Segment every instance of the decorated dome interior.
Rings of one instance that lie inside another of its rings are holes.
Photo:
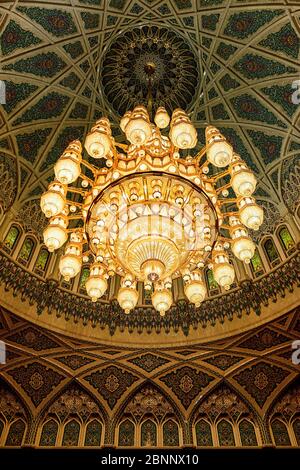
[[[42,251],[42,232],[47,222],[40,209],[40,197],[53,177],[53,165],[71,140],[83,138],[98,117],[105,115],[111,119],[114,137],[121,138],[118,121],[125,110],[146,99],[147,81],[144,64],[153,63],[155,67],[153,78],[153,105],[163,104],[170,110],[180,106],[188,111],[198,133],[199,147],[204,144],[204,129],[209,124],[217,126],[254,172],[258,180],[257,201],[264,209],[265,219],[260,231],[251,234],[258,243],[272,235],[293,213],[296,219],[300,188],[300,107],[292,102],[293,82],[299,79],[300,11],[298,2],[287,0],[260,2],[256,0],[181,0],[168,1],[146,0],[73,0],[32,2],[19,0],[2,0],[0,6],[2,68],[0,78],[6,85],[6,104],[0,106],[0,200],[2,212],[2,238],[13,222],[23,238],[29,233]],[[288,227],[292,241],[286,249],[275,246],[275,257],[257,274],[266,274],[291,256],[295,256],[298,229],[295,220]],[[18,261],[19,276],[24,269],[28,280],[31,272],[43,279],[43,257],[38,266],[38,251],[27,265],[5,240],[7,257]],[[97,314],[86,301],[80,307],[95,324]],[[74,288],[65,283],[63,295],[66,300],[69,290],[75,289],[80,302],[83,296],[80,284]],[[35,289],[31,296],[41,313],[47,304],[39,303],[39,291]],[[102,326],[108,325],[113,335],[117,325],[109,318]],[[185,331],[179,304],[180,328]],[[250,293],[246,275],[245,292]],[[221,295],[211,286],[211,294]],[[212,309],[221,307],[219,299]],[[51,292],[48,288],[48,300],[51,304]],[[270,299],[273,293],[267,292],[265,298]],[[65,308],[61,314],[71,316]],[[228,306],[232,304],[230,296],[226,301]],[[202,322],[197,318],[196,327]],[[254,290],[262,290],[259,284]],[[202,323],[207,324],[208,316]]]
[[[0,446],[25,447],[26,459],[35,448],[97,447],[96,456],[101,454],[101,446],[121,448],[150,447],[204,448],[300,446],[299,364],[292,359],[292,344],[300,335],[299,285],[300,271],[300,105],[295,104],[293,82],[300,80],[300,0],[80,0],[0,0],[0,101],[5,82],[6,103],[0,105]],[[148,78],[144,68],[152,67],[152,94],[154,107],[164,104],[169,111],[180,106],[188,112],[197,130],[199,143],[192,155],[204,144],[204,130],[209,123],[219,128],[256,175],[258,182],[255,198],[264,209],[264,222],[259,231],[251,233],[257,243],[257,249],[251,265],[236,264],[236,281],[228,292],[220,289],[207,269],[204,275],[209,297],[196,309],[185,301],[181,279],[173,287],[176,302],[162,319],[152,307],[150,299],[142,292],[136,309],[127,316],[119,307],[114,294],[118,278],[113,276],[104,298],[93,304],[87,296],[84,286],[89,272],[85,264],[75,282],[66,282],[58,275],[58,256],[47,251],[42,234],[47,221],[40,209],[40,198],[53,178],[53,166],[71,140],[82,139],[100,116],[109,116],[116,140],[124,139],[119,128],[120,115],[133,105],[147,100]],[[3,345],[7,360],[1,361]]]

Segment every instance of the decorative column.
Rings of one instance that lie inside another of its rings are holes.
[[[60,257],[62,256],[63,252],[62,248],[61,250],[60,248],[54,255],[52,260],[50,273],[48,274],[47,279],[59,282],[60,277],[59,266]]]
[[[1,225],[0,226],[0,241],[3,241],[4,237],[4,236],[6,233],[7,229],[12,222],[16,219],[17,212],[12,206],[4,215],[3,221]]]
[[[300,241],[300,227],[296,221],[292,213],[290,212],[288,212],[285,217],[285,219],[291,230],[291,234],[294,239],[296,246]]]

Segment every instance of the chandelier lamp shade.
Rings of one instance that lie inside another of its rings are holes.
[[[252,172],[216,127],[208,126],[205,131],[206,145],[192,156],[186,154],[197,145],[197,132],[186,112],[181,109],[174,109],[171,119],[165,108],[158,107],[152,124],[147,108],[140,105],[124,114],[119,124],[128,143],[117,142],[113,136],[109,120],[105,117],[100,118],[87,135],[84,144],[85,156],[80,141],[72,141],[54,166],[55,179],[41,198],[41,209],[50,222],[44,232],[44,241],[50,252],[67,245],[59,263],[60,272],[66,281],[80,274],[83,265],[89,265],[89,276],[86,282],[87,294],[94,303],[107,292],[109,278],[115,275],[118,282],[117,301],[126,314],[132,312],[138,304],[141,284],[151,296],[153,306],[163,317],[173,305],[172,283],[175,278],[183,278],[185,297],[198,309],[207,295],[204,279],[204,269],[209,266],[216,281],[223,289],[229,289],[234,282],[235,274],[230,252],[241,262],[249,263],[255,252],[255,246],[247,229],[258,230],[263,221],[263,210],[257,205],[253,196],[256,186],[256,180]]]

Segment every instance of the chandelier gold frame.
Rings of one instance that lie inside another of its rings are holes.
[[[133,111],[126,112],[119,124],[130,144],[119,143],[113,138],[108,118],[100,118],[85,139],[85,150],[94,160],[105,159],[106,166],[100,167],[82,158],[82,147],[79,141],[71,142],[55,165],[55,179],[41,198],[41,208],[50,221],[44,233],[44,241],[50,251],[60,248],[69,239],[59,265],[62,276],[67,280],[79,274],[83,263],[90,263],[90,274],[86,284],[87,293],[95,302],[104,294],[108,286],[107,279],[111,276],[117,275],[122,279],[117,296],[119,303],[127,314],[134,309],[139,299],[137,283],[142,282],[146,290],[152,291],[152,303],[156,310],[163,316],[172,304],[172,281],[177,277],[183,277],[185,293],[189,301],[199,307],[207,294],[203,276],[203,268],[207,265],[212,269],[215,279],[222,288],[229,289],[234,281],[234,270],[228,251],[229,247],[238,260],[249,263],[255,252],[255,245],[249,236],[247,228],[257,230],[263,222],[263,211],[256,203],[253,195],[256,185],[256,179],[241,157],[235,153],[223,135],[213,125],[206,128],[206,145],[194,156],[180,157],[180,151],[194,148],[197,143],[197,133],[187,114],[179,108],[174,111],[171,119],[163,106],[157,109],[153,125],[146,107],[136,106]],[[81,182],[81,188],[69,185],[77,181]],[[161,131],[169,127],[169,138]],[[234,197],[228,197],[232,188]],[[87,169],[84,173],[81,165]]]

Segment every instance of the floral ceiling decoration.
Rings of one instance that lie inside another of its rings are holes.
[[[117,133],[119,116],[134,99],[138,101],[145,91],[144,61],[152,58],[158,62],[154,86],[154,100],[169,94],[167,108],[179,104],[191,113],[192,120],[198,130],[198,139],[204,143],[204,128],[208,123],[217,126],[255,172],[259,181],[258,194],[262,205],[279,208],[276,217],[280,217],[287,209],[293,210],[299,187],[294,182],[299,172],[299,109],[291,100],[291,83],[299,77],[299,15],[293,1],[290,6],[282,0],[256,9],[256,1],[249,1],[246,6],[234,0],[230,2],[211,0],[162,2],[158,1],[118,0],[64,1],[43,2],[38,7],[27,1],[3,1],[0,6],[2,67],[0,78],[6,82],[7,102],[0,110],[1,116],[0,140],[1,154],[1,175],[8,175],[10,191],[3,206],[19,208],[38,198],[48,184],[52,166],[70,141],[83,137],[89,127],[100,116],[106,113],[114,122]],[[124,87],[122,100],[112,100],[112,82],[116,98]],[[129,80],[128,71],[132,68],[134,72]],[[267,220],[262,230],[268,230]],[[39,231],[35,222],[33,230]]]
[[[256,201],[264,209],[264,221],[259,231],[251,234],[256,242],[274,231],[275,227],[297,208],[299,197],[300,153],[299,108],[292,100],[292,82],[299,79],[300,18],[298,5],[293,1],[283,0],[257,5],[257,1],[215,0],[160,1],[156,0],[84,0],[42,1],[37,5],[25,0],[2,0],[0,7],[0,16],[2,68],[0,75],[6,86],[6,104],[0,106],[0,185],[6,189],[0,200],[5,228],[14,220],[40,241],[46,221],[39,207],[40,198],[53,176],[53,166],[71,141],[84,138],[95,121],[105,114],[110,118],[114,139],[122,139],[119,127],[122,112],[145,98],[145,78],[143,66],[146,60],[157,63],[153,86],[153,98],[157,103],[168,94],[168,100],[163,103],[167,108],[184,107],[197,131],[198,145],[190,152],[193,157],[205,143],[205,128],[210,125],[216,126],[257,177]],[[95,316],[86,300],[63,290],[56,307],[58,316],[78,318],[79,305],[85,321],[89,317],[94,324],[109,325],[111,333],[124,326],[121,319],[114,322],[104,312],[104,317]],[[259,280],[253,292],[248,282],[237,286],[250,297],[253,310],[259,312],[269,299],[275,298],[281,288],[276,275],[271,275],[277,289],[259,289]],[[222,301],[218,298],[205,304],[205,314],[195,320],[195,325],[217,324],[216,319],[225,320],[218,306]],[[24,269],[23,285],[19,289],[23,296],[38,304],[39,311],[44,311],[46,303],[39,300],[32,284],[28,296],[29,273]],[[225,316],[240,315],[243,305],[235,291],[227,294],[228,310]],[[186,304],[176,306],[180,320],[174,327],[188,332],[192,323],[183,319],[187,315]],[[9,285],[15,288],[16,272],[7,265],[2,269],[11,271]],[[35,284],[43,291],[51,292],[49,284],[39,280]],[[292,290],[298,277],[291,274],[286,288]],[[150,329],[136,320],[129,328]],[[42,273],[40,263],[33,273]],[[49,296],[47,303],[54,305]]]

